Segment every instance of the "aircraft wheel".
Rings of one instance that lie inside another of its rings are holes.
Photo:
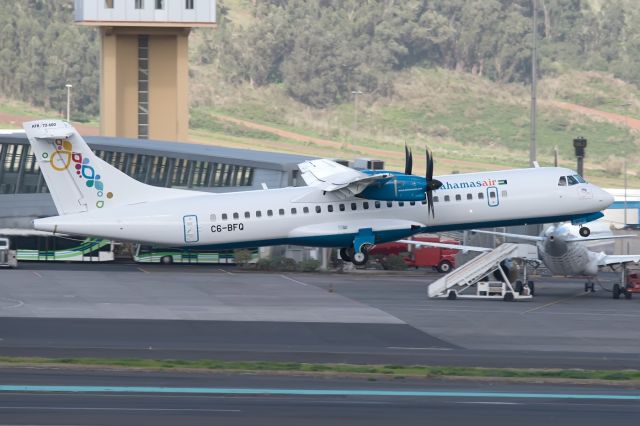
[[[450,272],[452,268],[452,264],[448,261],[446,260],[442,260],[437,267],[437,271],[441,273],[446,273]]]
[[[529,294],[532,296],[536,295],[535,294],[535,285],[533,281],[528,281],[527,284],[529,288]]]
[[[588,227],[584,227],[584,226],[580,228],[579,231],[580,236],[585,237],[585,238],[589,236],[591,231],[590,230]]]
[[[352,259],[352,263],[357,266],[362,266],[366,264],[368,260],[369,257],[367,253],[363,252],[358,252],[353,255]]]
[[[621,289],[619,284],[614,284],[613,288],[612,292],[613,291],[612,295],[613,299],[620,299]]]
[[[165,256],[161,257],[160,262],[162,264],[172,264],[173,262],[173,257],[168,255],[169,256]]]
[[[352,260],[353,249],[349,248],[340,248],[339,253],[340,258],[344,261],[349,262],[353,261]]]

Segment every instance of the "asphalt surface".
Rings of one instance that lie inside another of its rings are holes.
[[[537,297],[527,302],[513,302],[427,299],[425,286],[440,275],[425,272],[396,274],[303,274],[247,273],[231,268],[176,266],[45,264],[22,264],[18,271],[0,271],[0,355],[69,357],[74,356],[250,360],[451,365],[499,367],[540,367],[617,369],[639,367],[640,327],[633,326],[640,317],[640,300],[613,300],[605,290],[584,294],[582,280],[546,279],[536,282]]]
[[[19,381],[26,386],[35,385],[48,386],[49,390],[30,391],[26,390],[0,391],[0,423],[26,425],[141,425],[189,425],[212,424],[237,425],[272,424],[283,425],[324,425],[328,424],[373,425],[403,424],[462,425],[472,424],[485,425],[538,425],[544,423],[574,425],[600,425],[610,420],[619,425],[635,425],[640,414],[640,390],[626,388],[535,384],[516,384],[489,382],[464,382],[388,379],[375,381],[352,378],[328,378],[206,374],[192,375],[183,373],[66,371],[41,369],[0,369],[0,386]],[[75,386],[104,386],[102,391],[69,390]],[[136,390],[125,390],[111,386],[137,386]],[[188,392],[181,392],[185,385],[191,387]]]

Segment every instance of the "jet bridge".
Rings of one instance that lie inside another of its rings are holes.
[[[487,251],[429,285],[428,294],[430,298],[445,297],[452,300],[458,298],[477,298],[500,299],[507,301],[533,298],[528,286],[516,285],[517,291],[501,264],[505,260],[511,258],[519,258],[525,260],[537,259],[537,254],[534,247],[528,244],[505,243],[492,250]],[[498,272],[502,279],[498,281],[484,280],[494,272]],[[475,293],[471,290],[475,285]]]

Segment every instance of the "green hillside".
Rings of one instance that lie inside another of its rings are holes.
[[[309,153],[333,157],[376,156],[369,148],[386,151],[391,165],[400,167],[404,142],[418,152],[428,145],[440,160],[438,171],[445,174],[454,171],[488,170],[495,166],[514,167],[528,165],[529,121],[529,93],[527,87],[517,84],[500,84],[466,74],[441,69],[413,70],[397,75],[396,92],[392,97],[378,98],[365,94],[359,96],[357,128],[355,128],[354,102],[321,109],[310,108],[290,99],[280,87],[256,88],[247,87],[232,93],[217,95],[216,106],[193,108],[198,120],[192,120],[192,128],[207,131],[211,140],[231,145]],[[573,101],[577,98],[593,99],[592,107],[608,105],[605,109],[621,113],[635,112],[635,105],[639,105],[640,98],[635,87],[603,74],[576,73],[556,79],[542,80],[540,90],[538,128],[538,158],[542,165],[552,165],[554,146],[558,147],[561,165],[575,167],[571,139],[582,135],[589,140],[586,175],[594,181],[611,186],[622,186],[623,154],[629,158],[628,171],[633,177],[639,172],[637,134],[626,126],[557,107],[552,101]],[[236,124],[223,123],[215,116],[230,116],[307,136],[337,141],[339,145],[324,148],[317,143],[296,141],[266,133],[250,135],[247,128]],[[584,81],[595,79],[600,86],[601,94],[587,85],[567,87],[561,80]],[[554,88],[560,86],[567,89],[558,94]],[[204,141],[207,137],[199,132],[199,140]],[[618,97],[618,92],[624,93],[624,97]],[[631,181],[640,184],[634,177]]]

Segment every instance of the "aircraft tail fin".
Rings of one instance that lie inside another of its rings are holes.
[[[135,180],[102,160],[94,154],[73,126],[63,120],[40,120],[24,123],[23,126],[39,166],[47,184],[59,214],[64,215],[129,204],[184,196],[192,192],[188,191],[150,186]]]

